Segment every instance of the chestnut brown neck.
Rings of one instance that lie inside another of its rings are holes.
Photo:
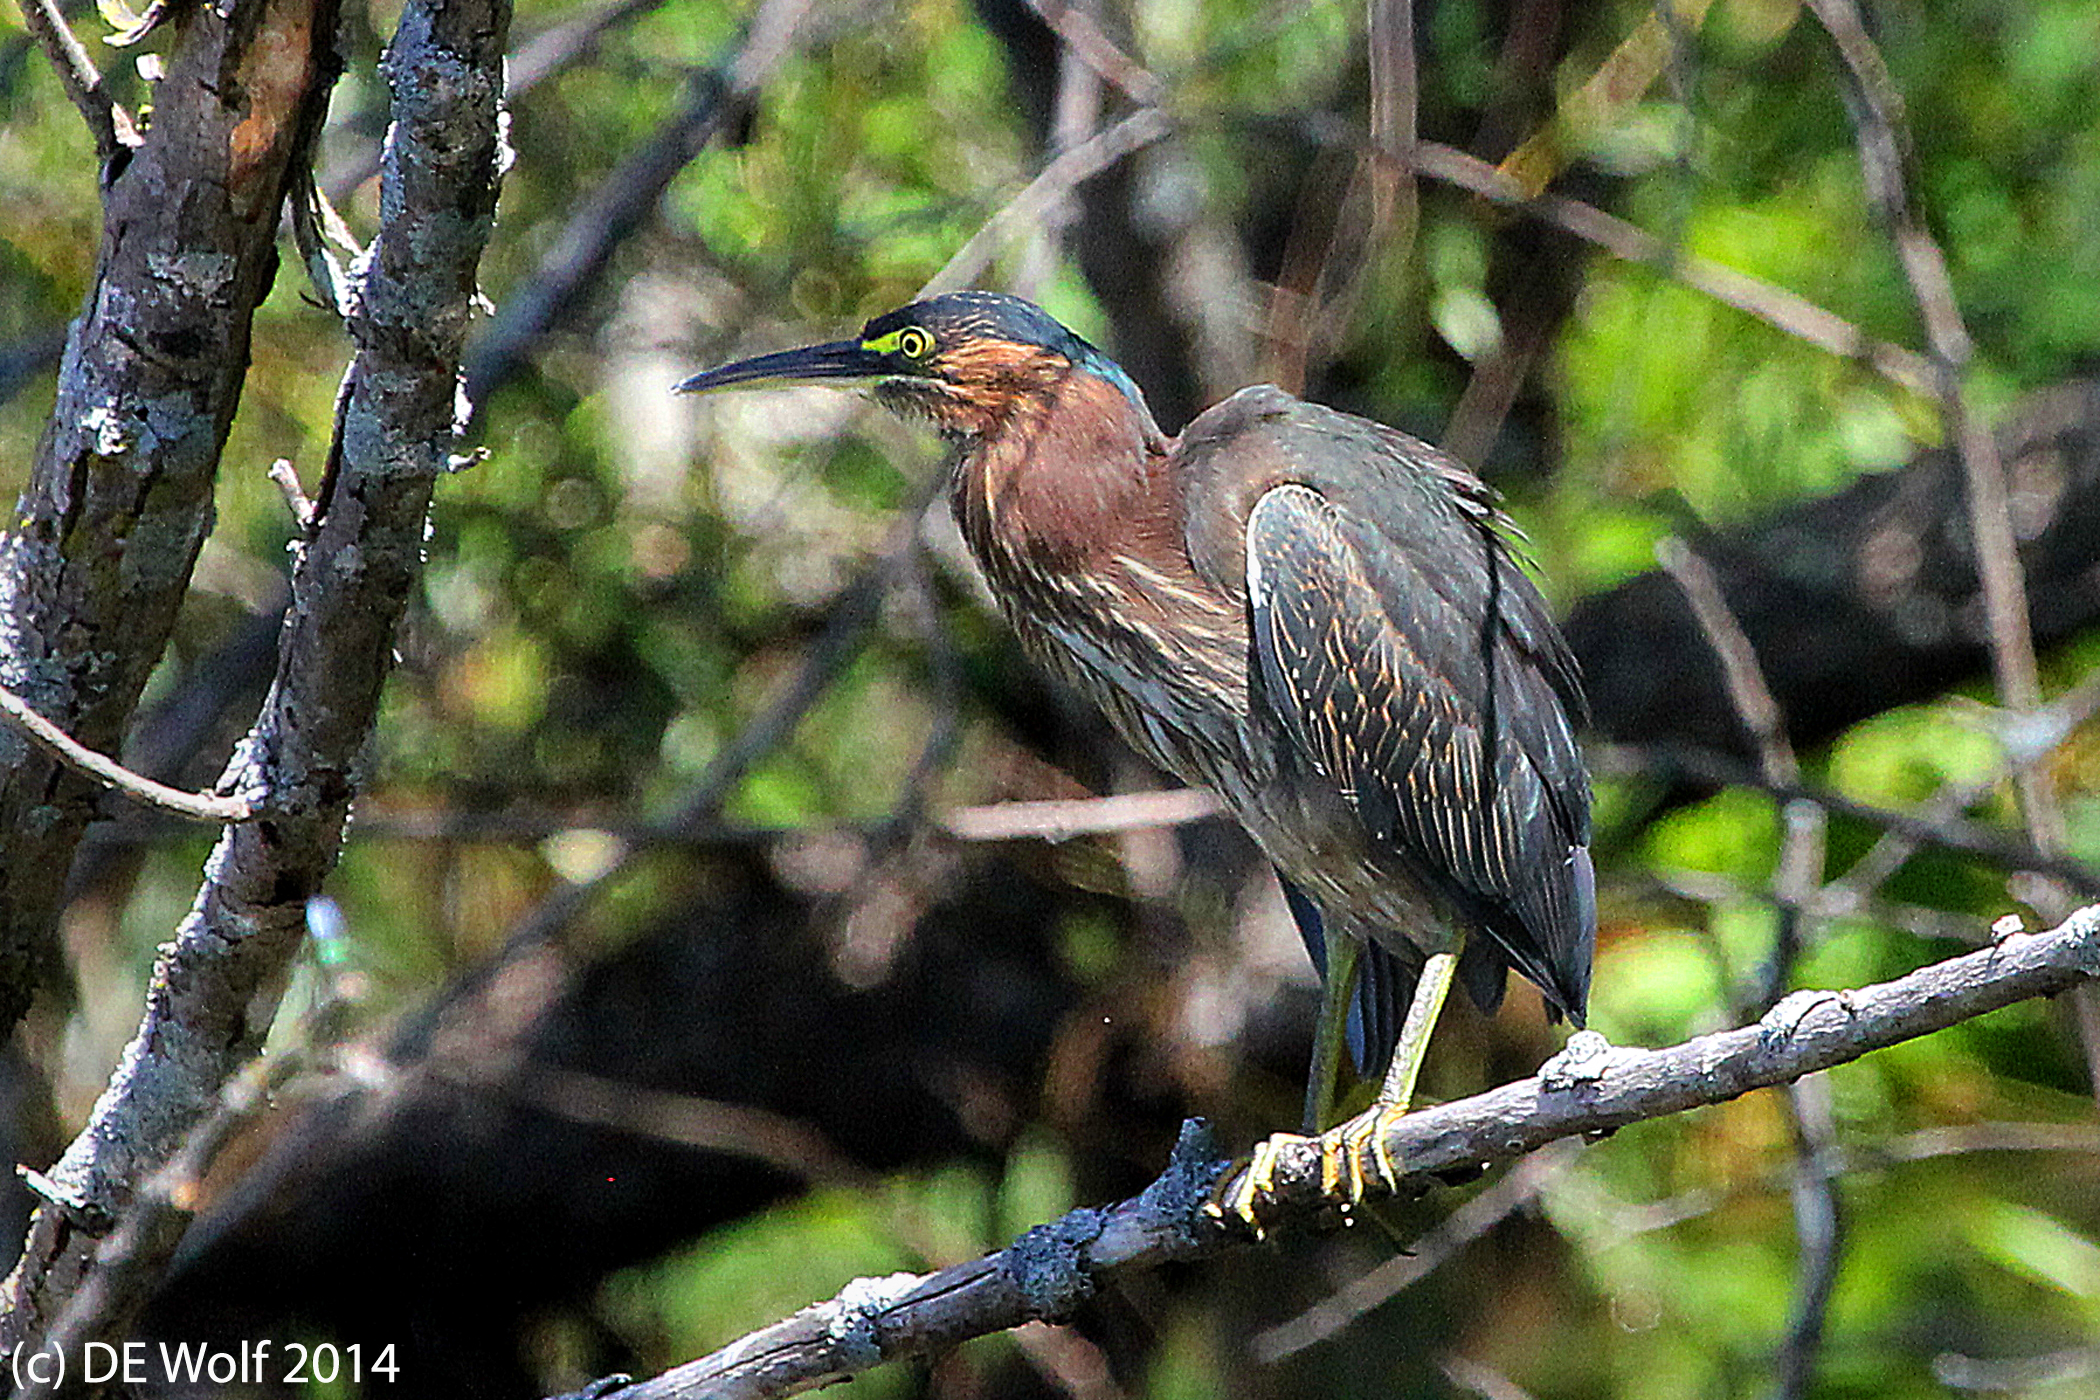
[[[1032,392],[1008,395],[1001,412],[985,414],[982,432],[965,432],[952,490],[956,516],[973,548],[989,569],[1005,563],[1038,570],[1067,571],[1114,553],[1151,556],[1177,545],[1164,439],[1146,411],[1113,383],[1058,359],[1058,375]]]

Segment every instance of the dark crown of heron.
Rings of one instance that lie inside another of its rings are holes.
[[[971,291],[938,295],[874,318],[861,330],[860,349],[882,357],[890,371],[872,386],[876,398],[895,411],[929,419],[943,432],[969,437],[987,436],[999,430],[1018,403],[1038,400],[1075,368],[1108,381],[1143,413],[1143,397],[1124,371],[1104,354],[1029,302],[1001,294]]]

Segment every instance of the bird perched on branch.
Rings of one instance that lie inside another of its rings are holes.
[[[1261,386],[1240,391],[1167,438],[1124,370],[1034,305],[1010,296],[966,291],[932,297],[873,319],[852,339],[744,359],[683,381],[682,392],[797,383],[860,385],[894,412],[929,422],[951,442],[950,504],[991,588],[1033,660],[1095,702],[1129,743],[1169,773],[1216,789],[1275,865],[1300,932],[1323,975],[1322,1010],[1307,1095],[1306,1132],[1327,1129],[1342,1043],[1367,1076],[1388,1065],[1373,1112],[1321,1140],[1323,1157],[1361,1197],[1380,1125],[1409,1106],[1430,1030],[1455,975],[1485,1010],[1498,1006],[1510,966],[1539,987],[1551,1013],[1583,1021],[1595,925],[1588,780],[1570,722],[1584,710],[1575,665],[1537,590],[1516,563],[1494,494],[1456,460],[1398,431]],[[1283,1136],[1261,1147],[1227,1205],[1251,1225]]]

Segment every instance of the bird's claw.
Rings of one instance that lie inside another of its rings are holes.
[[[1259,1240],[1267,1233],[1260,1217],[1264,1208],[1273,1204],[1276,1171],[1284,1149],[1312,1141],[1298,1134],[1278,1133],[1257,1144],[1242,1166],[1226,1172],[1222,1179],[1225,1188],[1206,1206],[1206,1212],[1214,1219],[1233,1219],[1239,1221]],[[1325,1161],[1324,1135],[1321,1141]]]
[[[1267,1235],[1262,1217],[1275,1203],[1276,1175],[1285,1151],[1311,1143],[1318,1150],[1321,1194],[1331,1200],[1339,1198],[1350,1208],[1359,1206],[1374,1189],[1386,1194],[1396,1190],[1401,1171],[1386,1144],[1389,1129],[1406,1111],[1391,1104],[1379,1106],[1314,1138],[1278,1132],[1257,1145],[1242,1165],[1224,1174],[1222,1191],[1205,1207],[1212,1219],[1239,1221],[1258,1239]]]
[[[1322,1135],[1320,1141],[1323,1194],[1331,1197],[1342,1191],[1349,1207],[1361,1206],[1375,1180],[1381,1191],[1392,1192],[1399,1178],[1397,1165],[1386,1146],[1387,1130],[1406,1110],[1382,1104]]]

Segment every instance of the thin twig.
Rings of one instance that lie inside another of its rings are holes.
[[[1932,1359],[1932,1376],[1953,1391],[2025,1394],[2059,1393],[2057,1388],[2100,1375],[2100,1349],[2080,1347],[2049,1354],[2012,1358],[1976,1358],[1953,1352],[1940,1353]]]
[[[1985,711],[1986,723],[2001,748],[2001,766],[1979,780],[1947,786],[1934,796],[1917,818],[1934,827],[1958,820],[1963,813],[1994,791],[2012,770],[2044,761],[2100,710],[2100,669],[2096,669],[2067,691],[2023,717],[2012,717],[1997,711]],[[1886,830],[1845,875],[1826,884],[1815,896],[1815,914],[1822,919],[1847,914],[1862,904],[1924,843],[1904,831]]]
[[[1845,1242],[1845,1216],[1837,1186],[1841,1165],[1827,1074],[1808,1075],[1785,1088],[1787,1115],[1792,1130],[1795,1165],[1791,1195],[1799,1253],[1793,1303],[1775,1364],[1775,1394],[1788,1400],[1807,1395],[1812,1387]]]
[[[256,802],[246,794],[200,794],[173,788],[137,773],[105,755],[79,743],[8,688],[0,686],[0,713],[41,749],[85,777],[142,805],[192,821],[219,824],[247,821],[255,814]]]
[[[1956,299],[1944,256],[1909,197],[1909,144],[1895,85],[1852,0],[1810,0],[1810,7],[1830,35],[1852,81],[1848,93],[1869,201],[1894,238],[1924,324],[1933,370],[1933,388],[1964,467],[1994,670],[2001,695],[2009,709],[2025,714],[2039,704],[2039,683],[2022,572],[2008,504],[2004,469],[1994,440],[1969,402],[1963,382],[1974,350]],[[2040,798],[2051,816],[2035,826],[2040,813],[2030,814],[2038,845],[2050,850],[2061,844],[2053,801]],[[2041,797],[2038,782],[2022,803]]]
[[[106,170],[113,159],[139,144],[135,123],[122,106],[114,101],[91,57],[67,23],[55,0],[20,0],[25,23],[50,62],[70,100],[79,111],[94,140],[98,159]]]
[[[1170,119],[1158,108],[1144,108],[1109,126],[1081,145],[1056,157],[1002,208],[992,215],[919,291],[921,298],[962,288],[974,281],[988,266],[1001,241],[1017,229],[1038,221],[1050,207],[1067,197],[1076,186],[1166,136],[1174,127]]]
[[[1054,844],[1080,837],[1186,824],[1220,815],[1224,810],[1221,800],[1208,788],[1183,788],[1124,793],[1090,798],[1011,801],[981,806],[953,808],[937,819],[941,828],[957,839],[974,842],[1040,840]]]
[[[1398,157],[1407,168],[1514,210],[1536,217],[1625,261],[1653,267],[1685,285],[1832,354],[1863,363],[1894,384],[1922,396],[1932,397],[1936,377],[1930,361],[1912,350],[1870,337],[1856,325],[1791,291],[1706,258],[1686,254],[1645,230],[1582,201],[1553,195],[1531,198],[1519,182],[1478,158],[1438,141],[1418,141],[1411,152]],[[1358,147],[1362,139],[1338,122],[1314,121],[1307,125],[1322,145]]]
[[[897,811],[870,822],[804,825],[623,819],[592,811],[505,810],[493,811],[421,810],[362,803],[346,838],[353,842],[385,841],[530,844],[572,832],[594,832],[635,848],[758,848],[845,835],[872,839],[923,807],[924,788],[949,744],[938,732],[930,736],[903,788],[907,798]],[[932,810],[923,819],[933,831],[952,840],[970,842],[1040,841],[1055,844],[1082,837],[1117,834],[1143,828],[1187,825],[1220,816],[1225,809],[1208,788],[1150,790],[1084,798],[1021,799]],[[115,845],[161,840],[171,828],[161,822],[116,822],[103,838]]]
[[[514,108],[535,88],[590,56],[606,33],[662,4],[667,0],[602,0],[598,7],[551,26],[518,45],[506,62],[506,101]],[[315,184],[334,202],[341,203],[379,172],[380,146],[375,142],[363,145],[316,175]]]
[[[1679,586],[1703,636],[1721,666],[1725,687],[1738,717],[1755,748],[1765,779],[1775,787],[1794,785],[1799,779],[1798,764],[1787,736],[1783,716],[1765,680],[1753,646],[1727,602],[1713,570],[1674,535],[1659,542],[1654,551],[1660,566]]]
[[[1599,745],[1589,748],[1593,769],[1633,771],[1716,784],[1749,786],[1785,800],[1807,799],[1833,814],[1912,838],[1923,845],[1971,856],[2010,870],[2046,874],[2087,895],[2100,895],[2100,873],[2071,858],[2045,856],[2021,838],[1962,821],[1940,820],[1878,807],[1808,783],[1778,786],[1767,783],[1756,769],[1725,753],[1677,746]]]
[[[1353,316],[1371,268],[1382,263],[1405,263],[1416,229],[1418,206],[1413,175],[1395,158],[1413,147],[1416,136],[1418,88],[1411,3],[1400,0],[1366,0],[1366,44],[1370,99],[1367,126],[1368,150],[1356,153],[1349,178],[1331,203],[1331,216],[1323,225],[1316,212],[1326,206],[1325,185],[1316,166],[1309,174],[1305,196],[1285,254],[1285,266],[1274,287],[1264,339],[1274,382],[1295,392],[1302,387],[1315,356],[1325,359]]]
[[[1965,383],[1975,347],[1962,317],[1944,254],[1910,195],[1912,157],[1900,93],[1853,0],[1810,0],[1809,6],[1831,38],[1848,76],[1847,107],[1853,121],[1868,201],[1894,241],[1924,325],[1943,422],[1963,466],[1976,567],[1981,588],[1994,678],[2002,704],[2017,717],[2035,710],[2042,700],[2025,580],[2010,511],[2007,480],[1996,442],[1970,397]],[[2062,809],[2046,772],[2032,766],[2014,769],[2015,798],[2034,846],[2048,856],[2064,851],[2066,836]],[[2086,991],[2073,999],[2092,1092],[2100,1099],[2100,996]],[[2065,892],[2040,883],[2023,896],[2053,919],[2071,902]]]
[[[809,1184],[865,1185],[865,1176],[815,1129],[794,1119],[753,1106],[662,1090],[575,1070],[533,1067],[490,1086],[484,1077],[450,1072],[443,1066],[435,1071],[441,1077],[537,1107],[568,1120],[761,1163]]]
[[[241,1073],[225,1083],[211,1112],[191,1129],[178,1151],[144,1184],[121,1221],[97,1248],[93,1271],[65,1302],[64,1310],[41,1342],[45,1352],[64,1358],[82,1355],[83,1344],[104,1335],[113,1316],[124,1316],[152,1290],[181,1234],[198,1210],[200,1190],[208,1170],[228,1142],[270,1108],[273,1095],[309,1066],[309,1055],[295,1050],[251,1060]],[[33,1377],[15,1392],[15,1400],[45,1400],[59,1392],[62,1376],[40,1385]]]
[[[1036,9],[1064,40],[1058,54],[1056,90],[1048,148],[1055,156],[1082,146],[1097,130],[1102,108],[1100,71],[1079,50],[1087,35],[1107,42],[1085,12],[1060,0],[1033,0]],[[1076,201],[1070,193],[1048,206],[1033,230],[1011,288],[1022,297],[1040,299],[1040,289],[1048,283],[1063,252],[1066,234],[1079,213]]]
[[[1584,84],[1563,98],[1551,120],[1516,147],[1498,168],[1521,183],[1528,195],[1543,192],[1571,157],[1570,147],[1595,131],[1602,130],[1644,96],[1671,57],[1680,32],[1697,31],[1712,0],[1677,0],[1670,4],[1659,4],[1640,20]]]
[[[606,34],[664,4],[666,0],[600,0],[596,5],[539,31],[517,45],[506,63],[506,101],[514,107],[534,88],[590,56]]]
[[[1126,1393],[1115,1383],[1111,1367],[1101,1348],[1070,1326],[1031,1321],[1010,1334],[1017,1347],[1045,1378],[1053,1382],[1069,1400],[1122,1400]]]
[[[722,71],[689,74],[684,101],[577,206],[523,287],[507,303],[467,356],[465,393],[477,414],[494,388],[501,386],[602,273],[616,249],[655,213],[670,182],[710,143],[731,129],[755,99],[765,79],[801,39],[812,9],[811,0],[763,0],[750,17],[737,52]]]
[[[1532,1400],[1531,1395],[1499,1372],[1481,1363],[1454,1353],[1439,1359],[1438,1367],[1452,1384],[1486,1400]]]
[[[941,610],[922,546],[912,549],[905,569],[915,615],[926,645],[934,716],[930,730],[904,781],[900,798],[881,827],[891,842],[923,825],[934,783],[951,762],[960,743],[963,681],[961,664]]]
[[[302,533],[310,531],[314,522],[316,511],[315,503],[306,493],[290,458],[276,458],[267,471],[268,479],[277,485],[288,509]]]
[[[1273,1364],[1328,1339],[1441,1266],[1463,1246],[1478,1239],[1535,1199],[1582,1152],[1582,1142],[1563,1140],[1522,1159],[1508,1174],[1461,1205],[1424,1237],[1298,1316],[1255,1335],[1251,1344],[1251,1355],[1265,1364]]]
[[[1683,592],[1701,632],[1722,667],[1725,687],[1738,717],[1753,742],[1765,785],[1774,792],[1800,785],[1800,771],[1781,712],[1765,678],[1753,646],[1727,602],[1713,570],[1676,537],[1658,543],[1657,560]],[[1782,842],[1772,881],[1772,894],[1780,916],[1778,934],[1762,988],[1742,1010],[1760,1013],[1783,993],[1804,935],[1800,926],[1820,887],[1825,853],[1823,807],[1796,797],[1785,801],[1781,810]]]
[[[899,515],[881,555],[836,597],[821,632],[805,653],[794,675],[774,692],[762,709],[712,758],[693,783],[676,811],[655,825],[671,840],[689,841],[714,823],[750,768],[789,736],[859,650],[862,640],[879,617],[881,604],[917,555],[920,522],[942,480],[936,473],[910,508]],[[578,913],[625,877],[635,852],[630,848],[592,878],[561,886],[515,924],[482,976],[487,986],[505,969],[561,935]]]
[[[1874,1172],[1909,1163],[1983,1153],[2063,1152],[2089,1155],[2100,1154],[2100,1129],[2090,1124],[2039,1123],[2014,1121],[1964,1124],[1918,1130],[1877,1143],[1843,1148],[1832,1169],[1837,1176]],[[1762,1172],[1753,1177],[1739,1177],[1725,1190],[1702,1186],[1652,1201],[1634,1203],[1615,1201],[1594,1203],[1590,1208],[1609,1213],[1612,1245],[1704,1218],[1732,1202],[1777,1188],[1781,1173]],[[1584,1183],[1587,1194],[1601,1194],[1595,1181]]]
[[[1418,92],[1411,5],[1394,0],[1367,0],[1366,35],[1370,100],[1366,145],[1352,154],[1348,180],[1340,181],[1318,160],[1306,172],[1278,274],[1271,286],[1261,335],[1263,377],[1289,391],[1301,392],[1311,364],[1330,349],[1352,314],[1369,268],[1384,261],[1404,261],[1416,227],[1417,205],[1413,174],[1401,159],[1415,143]]]
[[[1813,1378],[1844,1242],[1843,1214],[1833,1167],[1838,1153],[1826,1079],[1813,1074],[1787,1087],[1785,1105],[1795,1144],[1796,1170],[1792,1196],[1800,1254],[1794,1305],[1776,1365],[1778,1396],[1793,1400],[1805,1394]],[[1753,646],[1730,607],[1711,568],[1674,536],[1657,545],[1657,560],[1683,591],[1700,629],[1721,664],[1733,707],[1755,744],[1763,777],[1774,788],[1799,783],[1799,768],[1780,709],[1767,684]],[[1759,1014],[1778,1000],[1791,978],[1825,862],[1825,813],[1821,807],[1799,799],[1783,804],[1781,850],[1770,884],[1778,919],[1773,948],[1760,986],[1749,1000]]]
[[[1026,0],[1029,6],[1061,40],[1065,51],[1075,56],[1089,69],[1141,107],[1158,106],[1167,95],[1166,86],[1159,78],[1120,49],[1105,33],[1093,16],[1063,0]]]

